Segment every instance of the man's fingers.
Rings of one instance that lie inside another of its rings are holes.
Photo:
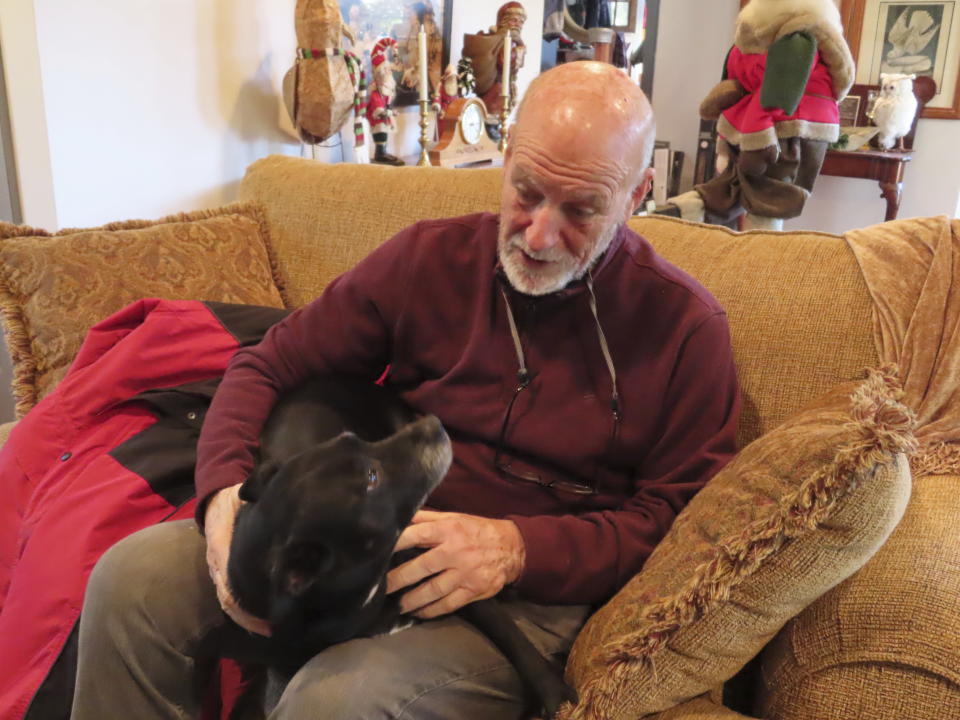
[[[449,513],[421,509],[415,513],[411,520],[411,524],[427,522],[440,519],[449,514]]]
[[[447,568],[443,555],[435,550],[431,550],[391,570],[387,575],[387,586],[386,593],[390,593],[416,583]]]
[[[447,595],[441,599],[418,610],[412,614],[416,617],[424,620],[434,618],[454,612],[475,599],[470,591],[460,588]]]
[[[271,629],[269,623],[262,619],[252,615],[242,609],[234,597],[220,572],[216,571],[213,577],[219,603],[223,611],[235,622],[241,627],[251,632],[266,636],[271,636]]]
[[[435,523],[424,521],[420,521],[415,524],[408,525],[401,533],[394,548],[394,552],[396,552],[414,547],[433,547],[439,544],[443,539],[440,530]]]
[[[400,599],[399,605],[401,613],[409,613],[434,604],[446,597],[459,592],[459,573],[452,569],[436,575],[403,595]]]
[[[215,586],[219,603],[224,612],[241,627],[250,632],[266,636],[271,634],[269,622],[248,613],[239,606],[230,589],[226,577],[235,517],[242,503],[239,497],[240,484],[221,489],[210,499],[205,516],[206,559],[210,576]]]

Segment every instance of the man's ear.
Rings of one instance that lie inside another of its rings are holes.
[[[258,464],[241,486],[239,492],[240,499],[249,502],[255,502],[259,500],[269,483],[280,469],[280,465],[272,460],[267,460]]]
[[[628,206],[628,210],[627,219],[635,213],[649,193],[654,178],[655,170],[651,167],[647,167],[642,171],[637,183],[631,191]]]

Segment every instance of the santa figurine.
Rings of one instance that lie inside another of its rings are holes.
[[[509,77],[510,83],[509,88],[511,104],[515,104],[517,91],[516,82],[517,73],[524,64],[526,48],[521,36],[521,31],[526,19],[526,13],[521,3],[512,1],[504,4],[497,10],[496,25],[485,32],[464,35],[463,55],[471,60],[476,82],[476,93],[483,100],[489,114],[491,122],[496,123],[503,104],[502,84],[503,80],[503,62],[504,44],[509,36],[511,43]]]
[[[843,34],[839,10],[832,0],[751,0],[739,13],[733,47],[727,55],[722,79],[701,103],[701,118],[717,121],[718,147],[718,176],[671,200],[687,220],[729,223],[745,211],[745,228],[781,229],[783,220],[799,216],[812,190],[829,144],[839,138],[838,102],[845,97],[853,82],[854,64]]]
[[[391,100],[395,96],[396,82],[394,75],[394,64],[388,54],[391,50],[396,54],[397,41],[388,37],[381,37],[376,42],[371,52],[371,61],[373,77],[366,112],[375,146],[374,163],[400,166],[405,164],[401,159],[387,152],[386,147],[389,136],[393,129],[393,117],[395,113],[391,105]]]
[[[457,71],[452,63],[446,67],[441,79],[439,95],[435,99],[435,109],[441,118],[445,113],[447,108],[453,100],[459,98],[459,89]]]

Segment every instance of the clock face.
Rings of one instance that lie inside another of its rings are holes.
[[[477,143],[480,139],[484,130],[483,113],[480,105],[476,103],[469,103],[464,108],[461,114],[460,121],[460,128],[462,137],[465,142],[472,145]]]

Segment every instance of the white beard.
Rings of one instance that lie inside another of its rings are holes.
[[[582,278],[606,250],[620,229],[617,224],[613,224],[599,236],[591,252],[585,259],[580,261],[565,248],[558,244],[551,248],[540,251],[534,251],[529,248],[521,231],[507,238],[503,236],[503,229],[498,240],[498,257],[511,286],[519,292],[527,295],[540,296],[561,290],[571,282]],[[526,266],[521,254],[548,263],[540,268],[532,270]]]

